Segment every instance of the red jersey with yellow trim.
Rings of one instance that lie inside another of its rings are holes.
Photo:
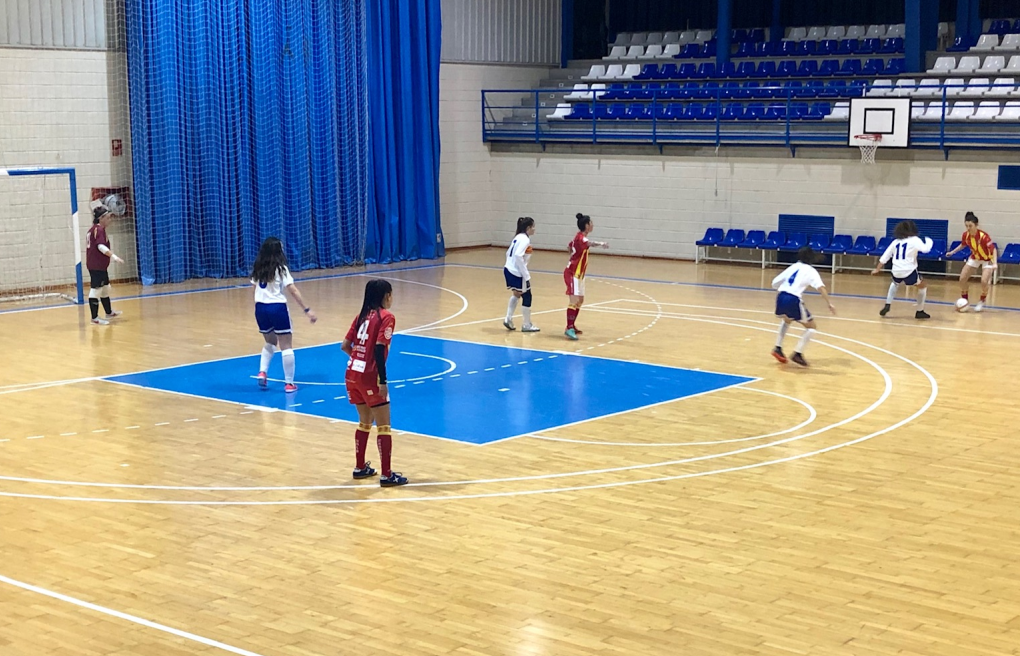
[[[356,317],[346,336],[346,340],[352,343],[352,354],[349,361],[345,377],[346,381],[374,385],[378,384],[378,371],[375,356],[375,346],[379,344],[384,345],[388,350],[392,339],[395,326],[395,316],[385,309],[371,311],[359,325]]]
[[[980,229],[973,237],[965,230],[960,241],[971,249],[971,258],[980,261],[990,261],[992,260],[995,247],[989,234]]]
[[[584,233],[579,231],[572,241],[569,245],[570,259],[565,272],[575,278],[579,279],[583,279],[585,275],[588,262],[588,258],[590,243]]]

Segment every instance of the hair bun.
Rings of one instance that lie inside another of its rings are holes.
[[[579,213],[576,214],[575,218],[577,219],[581,219],[585,217],[585,215],[584,214],[579,212]]]

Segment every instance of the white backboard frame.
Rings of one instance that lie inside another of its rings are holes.
[[[880,134],[882,138],[876,145],[883,148],[909,148],[911,101],[910,97],[884,98],[864,97],[851,99],[848,135],[848,146],[857,147],[875,142],[856,138],[864,134]]]

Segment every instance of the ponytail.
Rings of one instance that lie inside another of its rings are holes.
[[[524,234],[530,228],[534,226],[535,222],[533,218],[529,217],[520,217],[517,221],[516,235]]]

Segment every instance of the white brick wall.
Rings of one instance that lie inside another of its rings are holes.
[[[0,168],[31,166],[72,167],[76,169],[82,231],[79,237],[84,249],[84,234],[91,222],[88,204],[91,187],[121,186],[130,182],[129,131],[126,96],[126,65],[124,53],[84,51],[0,48]],[[0,258],[0,289],[34,281],[47,285],[73,281],[73,242],[69,232],[69,202],[66,178],[0,178],[0,247],[26,242],[21,256]],[[128,261],[111,267],[112,278],[137,278],[134,225],[121,222],[111,226],[110,235],[116,252]],[[115,158],[111,157],[111,139],[123,139],[125,155]]]
[[[440,70],[440,126],[441,140],[440,193],[442,226],[447,247],[459,247],[491,244],[498,235],[513,238],[513,223],[508,228],[497,230],[497,219],[506,220],[504,216],[497,217],[490,177],[491,170],[489,149],[482,141],[481,89],[526,89],[534,87],[548,72],[548,67],[534,67],[458,64],[442,64]]]
[[[982,152],[954,155],[950,162],[943,161],[941,154],[910,153],[911,160],[881,163],[873,167],[863,167],[854,151],[800,151],[794,160],[778,149],[716,156],[710,151],[685,156],[560,154],[493,153],[490,158],[492,203],[496,217],[531,215],[540,223],[534,242],[537,247],[562,249],[576,230],[573,216],[580,210],[594,217],[598,237],[610,240],[614,253],[675,258],[694,258],[695,242],[710,227],[775,230],[779,213],[834,215],[837,233],[884,235],[886,217],[947,219],[951,221],[950,238],[963,229],[963,214],[972,209],[1000,245],[1020,241],[1020,192],[997,191],[997,164],[1019,161],[1017,155]],[[492,243],[502,245],[505,240],[496,233]]]

